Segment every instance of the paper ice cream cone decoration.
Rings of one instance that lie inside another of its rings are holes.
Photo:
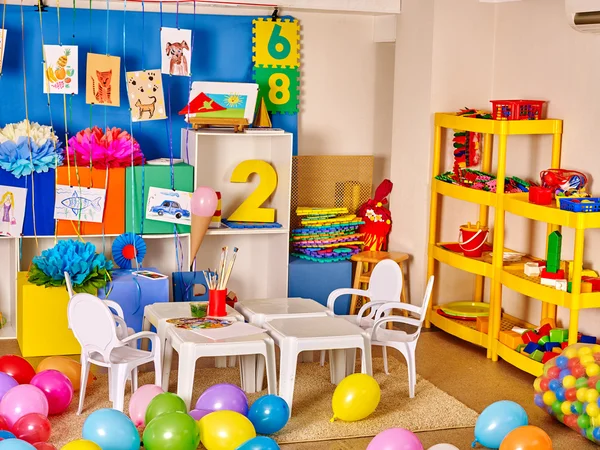
[[[208,187],[199,187],[193,192],[191,203],[192,216],[191,221],[191,250],[190,259],[194,262],[203,240],[206,234],[217,209],[218,203],[218,197],[214,190]]]
[[[203,241],[204,238],[207,232],[212,219],[212,217],[203,217],[195,215],[192,215],[191,224],[191,260],[194,261]]]

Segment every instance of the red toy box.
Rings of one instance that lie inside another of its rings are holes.
[[[543,109],[546,102],[537,100],[492,100],[492,118],[495,120],[538,120],[543,118]]]

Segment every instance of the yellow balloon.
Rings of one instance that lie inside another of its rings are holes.
[[[361,420],[367,417],[374,412],[380,402],[381,394],[380,388],[376,380],[371,376],[364,374],[352,374],[341,381],[335,390],[332,399],[333,416],[331,422],[337,419],[349,422]]]
[[[61,450],[103,450],[100,446],[93,442],[88,440],[80,439],[71,442],[62,447]]]
[[[247,441],[257,436],[253,425],[248,418],[239,413],[232,411],[221,410],[209,414],[201,418],[198,423],[202,443],[207,450],[229,450],[236,449]]]

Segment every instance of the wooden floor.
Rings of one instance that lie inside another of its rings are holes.
[[[485,350],[464,342],[440,331],[424,331],[420,338],[417,354],[417,373],[476,411],[481,412],[487,405],[499,400],[512,400],[522,405],[529,415],[530,424],[543,428],[552,437],[554,449],[598,450],[598,447],[549,417],[533,404],[533,377],[502,361],[494,363],[485,358]],[[438,443],[450,443],[462,450],[468,450],[473,439],[473,429],[461,429],[419,433],[418,435],[426,449]],[[364,450],[371,439],[354,439],[352,440],[282,445],[282,449],[291,450]],[[0,354],[19,353],[16,341],[0,341]],[[34,365],[40,360],[31,360]]]

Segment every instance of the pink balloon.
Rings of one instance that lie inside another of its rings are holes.
[[[49,408],[47,399],[44,393],[40,389],[35,386],[27,384],[22,384],[11,389],[6,393],[0,402],[0,416],[3,416],[7,424],[12,428],[15,422],[20,418],[30,413],[38,413],[47,416]]]
[[[164,393],[163,389],[159,386],[150,384],[139,387],[131,397],[129,407],[129,414],[131,419],[136,427],[145,426],[145,417],[148,406],[151,400],[159,394]]]
[[[423,446],[418,438],[415,434],[408,430],[400,428],[392,428],[382,432],[375,436],[368,446],[366,450],[424,450]]]
[[[212,217],[216,210],[218,203],[217,193],[211,188],[202,186],[197,188],[192,195],[191,206],[192,214],[202,217]]]
[[[49,415],[59,414],[65,411],[69,406],[72,400],[74,390],[70,379],[62,373],[56,370],[45,370],[35,375],[29,384],[37,387],[43,391],[48,401],[49,411]]]

